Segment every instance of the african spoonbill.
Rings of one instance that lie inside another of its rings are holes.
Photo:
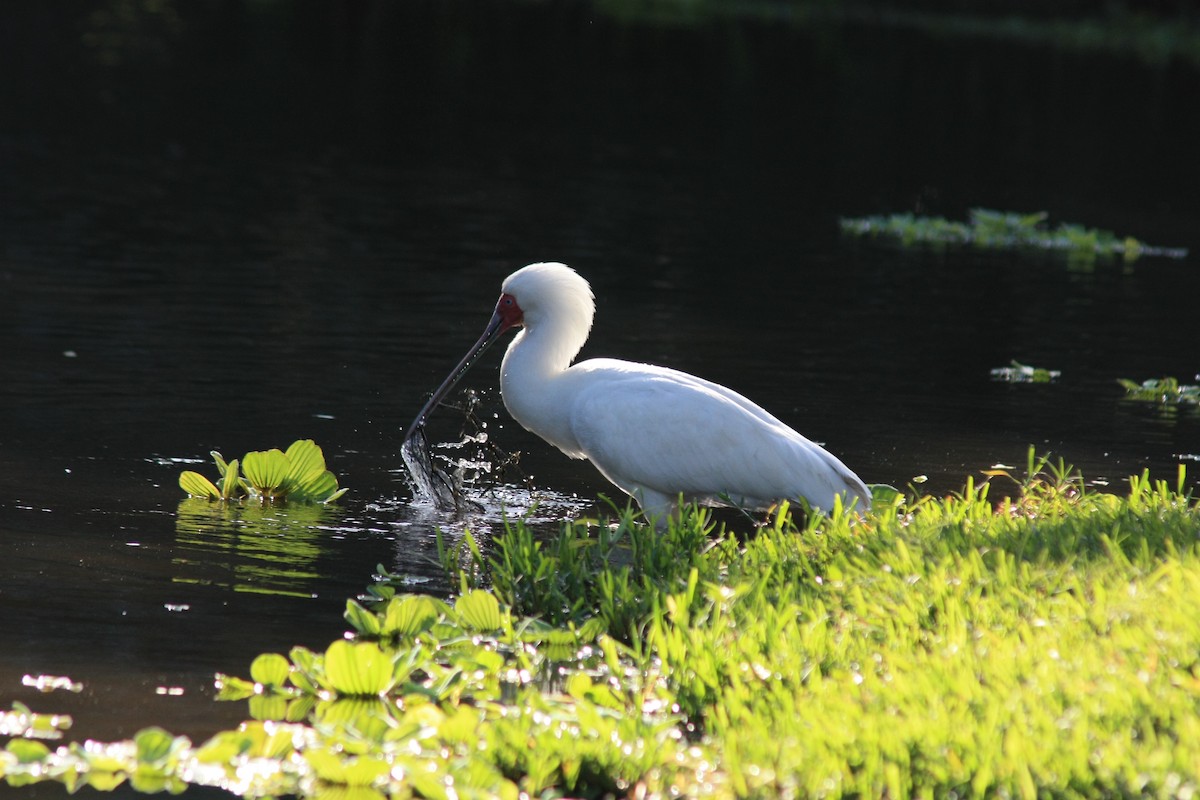
[[[705,505],[733,505],[756,510],[766,509],[781,500],[806,499],[811,506],[830,511],[838,494],[861,511],[870,506],[870,493],[862,481],[837,458],[733,390],[677,370],[602,357],[571,364],[586,341],[595,315],[594,297],[587,280],[561,263],[535,263],[514,272],[503,282],[501,296],[481,337],[434,393],[406,433],[406,444],[424,425],[427,416],[453,388],[481,354],[508,329],[522,327],[509,346],[502,362],[500,380],[502,399],[513,419],[570,457],[590,460],[607,479],[637,500],[647,517],[661,525],[681,499]]]

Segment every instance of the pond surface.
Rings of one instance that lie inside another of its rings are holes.
[[[474,530],[484,545],[503,515],[535,507],[539,525],[597,511],[597,496],[616,493],[588,464],[570,461],[508,420],[497,392],[498,348],[470,376],[491,441],[523,457],[481,512],[459,520],[412,503],[398,456],[403,426],[484,327],[504,276],[529,261],[563,260],[590,279],[598,299],[598,319],[585,353],[677,366],[738,389],[838,455],[866,480],[949,492],[998,462],[1022,466],[1028,446],[1059,455],[1112,487],[1145,468],[1172,481],[1181,461],[1200,477],[1200,414],[1125,402],[1117,378],[1194,377],[1199,370],[1200,75],[1194,66],[860,25],[719,20],[690,26],[624,24],[584,4],[243,4],[72,3],[7,5],[0,13],[0,350],[0,709],[14,701],[75,717],[69,739],[119,739],[153,723],[200,740],[245,718],[244,705],[212,703],[214,672],[244,675],[256,653],[326,645],[344,630],[340,612],[384,564],[420,590],[444,592],[433,532]],[[1051,254],[902,249],[840,238],[837,217],[911,210],[961,218],[972,205],[1036,212],[1191,251],[1189,259],[1077,263]],[[313,437],[349,494],[332,507],[230,513],[181,503],[180,470],[216,475],[208,455],[286,446]],[[1063,372],[1054,385],[995,383],[989,371],[1013,360]],[[85,685],[81,694],[40,695],[21,683],[25,675],[65,675]],[[460,418],[446,409],[434,417],[434,437],[455,441]]]

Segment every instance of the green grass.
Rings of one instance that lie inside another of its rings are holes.
[[[546,540],[515,523],[484,550],[468,537],[460,550],[443,553],[457,596],[451,601],[395,593],[385,578],[346,611],[356,641],[258,658],[247,680],[221,677],[225,697],[249,701],[250,722],[198,746],[153,729],[135,743],[52,749],[17,738],[0,755],[0,771],[10,783],[47,778],[85,782],[91,774],[172,788],[184,781],[222,785],[244,794],[295,792],[355,797],[675,794],[752,797],[1175,797],[1195,793],[1200,772],[1200,507],[1187,491],[1183,470],[1170,484],[1137,475],[1121,495],[1092,492],[1072,470],[1031,456],[1024,475],[1014,480],[1001,471],[949,498],[909,497],[860,518],[839,514],[798,524],[786,510],[749,536],[716,529],[694,510],[660,536],[625,513],[610,521],[579,521]]]

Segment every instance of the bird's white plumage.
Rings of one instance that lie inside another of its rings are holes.
[[[637,499],[649,517],[660,517],[673,511],[681,494],[685,501],[713,505],[731,502],[750,508],[765,508],[780,500],[804,498],[816,508],[831,509],[838,494],[864,508],[869,507],[869,492],[861,480],[838,459],[744,397],[727,388],[673,369],[610,359],[594,359],[570,365],[587,339],[594,316],[594,301],[588,282],[563,264],[533,264],[510,275],[501,290],[518,304],[524,327],[509,346],[501,370],[502,397],[509,412],[522,425],[574,458],[587,458],[614,484]]]

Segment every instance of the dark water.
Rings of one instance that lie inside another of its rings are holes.
[[[665,363],[735,387],[835,452],[867,481],[903,485],[924,474],[932,491],[949,491],[998,461],[1021,465],[1031,443],[1113,483],[1147,467],[1166,479],[1200,452],[1200,416],[1125,403],[1115,379],[1200,373],[1197,258],[1083,265],[1040,254],[904,251],[842,240],[837,216],[911,210],[962,217],[969,206],[1031,210],[1200,253],[1200,76],[1193,67],[863,26],[725,21],[657,28],[616,21],[584,4],[191,4],[108,3],[7,4],[0,13],[0,371],[0,708],[14,700],[75,717],[71,738],[120,739],[151,723],[201,739],[244,718],[242,705],[211,703],[213,672],[244,674],[257,652],[326,644],[341,633],[343,603],[369,585],[377,563],[410,577],[414,588],[442,592],[432,530],[495,530],[502,505],[519,511],[537,501],[544,521],[592,511],[597,494],[614,492],[588,465],[569,461],[507,420],[495,389],[498,350],[472,375],[493,442],[517,451],[536,491],[513,486],[466,522],[413,506],[399,471],[401,428],[483,327],[505,274],[532,260],[564,260],[591,280],[600,308],[585,353]],[[176,479],[184,467],[215,475],[206,453],[284,447],[295,438],[315,438],[350,494],[333,508],[214,518],[182,506]],[[1064,373],[1054,386],[1012,386],[991,381],[988,371],[1015,359]],[[22,674],[68,675],[86,686],[80,695],[39,695],[21,685]],[[443,411],[441,437],[457,434],[455,415]]]

